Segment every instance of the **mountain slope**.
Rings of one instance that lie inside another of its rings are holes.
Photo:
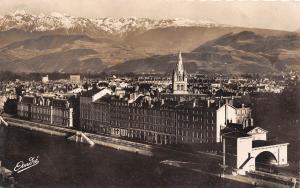
[[[18,41],[10,44],[4,47],[4,49],[10,49],[19,48],[21,47],[27,49],[35,49],[40,50],[56,48],[60,47],[65,44],[71,43],[78,40],[83,41],[91,42],[94,41],[90,38],[84,35],[70,35],[66,36],[62,35],[54,35],[48,36],[50,35],[47,35],[32,39],[27,39],[22,41]]]
[[[188,71],[241,73],[239,72],[260,72],[279,71],[287,69],[299,70],[299,35],[289,32],[263,29],[232,27],[205,21],[194,21],[183,19],[167,19],[157,20],[145,18],[121,18],[117,19],[107,18],[99,18],[91,19],[74,17],[56,13],[49,15],[32,15],[22,11],[0,17],[0,62],[1,70],[6,70],[22,72],[48,72],[52,71],[69,72],[100,72],[104,70],[110,71],[129,72],[149,72],[153,70],[163,73],[171,71],[177,57],[173,54],[180,50],[184,52],[185,65]]]
[[[294,33],[274,36],[266,36],[257,34],[251,31],[243,31],[243,32],[227,34],[214,40],[208,42],[189,52],[182,54],[187,71],[192,72],[200,71],[201,72],[210,72],[243,73],[258,73],[273,72],[292,69],[295,70],[300,71],[300,36]],[[117,65],[110,68],[106,71],[127,72],[143,72],[151,70],[155,71],[170,72],[175,64],[176,59],[174,59],[175,55],[167,55],[165,56],[156,56],[149,58],[128,61],[121,65]],[[126,67],[134,67],[134,69],[129,69]]]

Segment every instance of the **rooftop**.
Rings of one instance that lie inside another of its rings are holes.
[[[249,137],[251,136],[247,134],[242,132],[236,131],[233,132],[228,132],[223,134],[223,137],[232,138]]]
[[[101,91],[100,89],[92,89],[87,91],[86,91],[82,93],[82,97],[91,97]]]
[[[271,141],[257,140],[253,140],[255,141],[252,141],[252,147],[255,148],[266,146],[269,146],[281,144],[289,144],[285,142]]]

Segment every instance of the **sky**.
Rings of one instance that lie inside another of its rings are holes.
[[[24,10],[29,13],[36,14],[49,14],[52,12],[66,13],[67,15],[93,18],[98,17],[144,17],[160,19],[161,18],[185,18],[195,20],[201,20],[203,19],[216,22],[217,23],[237,26],[262,28],[283,30],[294,31],[300,28],[300,0],[281,0],[275,1],[243,0],[239,1],[235,0],[169,0],[0,0],[0,15],[14,12],[17,10]]]

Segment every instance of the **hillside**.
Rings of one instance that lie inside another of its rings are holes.
[[[242,73],[256,73],[275,72],[287,70],[295,70],[300,71],[300,36],[295,33],[288,33],[280,35],[272,36],[261,35],[251,31],[243,31],[243,32],[227,34],[216,39],[205,43],[191,51],[182,54],[187,71],[192,72],[211,72]],[[151,70],[153,71],[170,72],[175,64],[176,58],[176,54],[173,55],[155,56],[147,58],[128,61],[122,64],[111,67],[106,71],[117,72],[146,72]],[[134,69],[130,69],[129,67],[134,67]]]
[[[56,13],[49,15],[31,15],[24,12],[17,12],[9,15],[0,16],[0,62],[1,70],[8,70],[18,72],[97,72],[106,71],[129,72],[146,72],[155,71],[163,73],[170,71],[176,60],[175,54],[180,49],[183,53],[186,68],[191,72],[225,72],[231,73],[250,72],[280,71],[287,69],[299,70],[299,36],[294,33],[282,31],[228,26],[201,20],[195,21],[183,19],[170,19],[156,20],[145,18],[121,18],[117,19],[107,18],[97,18],[93,19],[72,17]]]

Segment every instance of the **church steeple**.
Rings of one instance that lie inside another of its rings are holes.
[[[176,65],[176,68],[174,69],[173,76],[172,84],[173,88],[173,94],[187,94],[187,79],[186,75],[184,71],[183,62],[181,52],[180,50],[178,53],[178,61]]]
[[[183,68],[183,64],[182,60],[181,51],[179,51],[178,54],[178,62],[176,66],[177,71],[176,69],[177,73],[182,74],[183,74],[184,70]]]

